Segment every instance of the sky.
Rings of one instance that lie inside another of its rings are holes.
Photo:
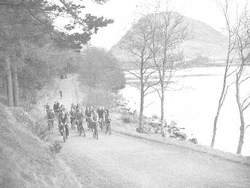
[[[104,48],[108,50],[114,45],[115,45],[131,26],[140,16],[154,11],[153,0],[109,0],[106,4],[99,6],[92,6],[90,10],[93,14],[102,15],[106,17],[114,19],[114,23],[105,28],[100,30],[97,35],[93,36],[91,42],[92,45]],[[170,9],[178,12],[185,16],[187,16],[204,22],[213,27],[217,30],[222,31],[224,26],[224,21],[217,3],[216,4],[216,0],[172,0],[169,5]],[[163,12],[165,9],[166,0],[162,0],[160,5]]]
[[[90,13],[97,16],[102,16],[113,19],[114,23],[109,25],[106,27],[99,30],[97,34],[92,36],[90,43],[91,45],[103,48],[108,50],[120,40],[123,35],[129,30],[132,24],[136,22],[141,16],[153,12],[155,9],[155,2],[160,1],[160,10],[165,11],[167,6],[169,10],[178,12],[183,15],[203,22],[211,26],[217,30],[223,33],[224,25],[224,21],[218,2],[223,0],[107,0],[106,4],[100,5],[96,4],[89,0],[85,0],[84,4],[86,7],[86,13]],[[250,1],[248,0],[234,0],[241,4],[245,1]],[[63,22],[63,18],[61,21]]]

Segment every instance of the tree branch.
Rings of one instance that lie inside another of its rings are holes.
[[[241,110],[245,111],[250,105],[250,102],[248,102],[248,104]]]
[[[131,74],[136,77],[136,78],[141,79],[141,76],[140,75],[133,72],[129,70],[127,70],[125,71]]]
[[[250,76],[249,76],[245,78],[238,83],[241,84],[249,79],[250,79]]]
[[[250,99],[250,96],[248,96],[248,97],[244,99],[241,105],[243,108],[248,99]]]

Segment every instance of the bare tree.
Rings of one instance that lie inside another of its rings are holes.
[[[165,98],[166,90],[171,82],[173,76],[174,70],[174,63],[180,60],[180,57],[182,57],[178,51],[178,47],[184,40],[187,35],[187,28],[183,20],[183,16],[176,13],[170,12],[163,13],[154,13],[154,20],[152,28],[152,40],[151,49],[153,56],[153,61],[158,74],[159,82],[158,86],[154,88],[157,92],[160,99],[161,105],[161,120],[162,136],[165,136],[164,130],[165,114]]]
[[[245,129],[246,129],[245,116],[245,112],[248,108],[250,105],[250,96],[242,96],[243,84],[244,83],[250,78],[250,76],[246,74],[246,67],[248,62],[249,64],[250,60],[250,16],[247,11],[247,9],[246,8],[244,12],[241,16],[238,22],[238,25],[236,31],[236,51],[238,54],[239,58],[239,62],[238,67],[237,67],[235,76],[236,76],[235,80],[236,96],[235,94],[240,120],[240,133],[237,150],[237,154],[241,154],[244,141]]]
[[[138,23],[135,25],[134,30],[131,31],[127,36],[128,36],[128,40],[127,40],[122,44],[123,48],[127,49],[132,56],[136,59],[135,64],[136,69],[137,70],[133,71],[128,70],[128,72],[140,81],[140,102],[139,123],[139,127],[138,131],[141,132],[143,131],[143,120],[145,96],[149,93],[149,89],[155,85],[157,83],[154,83],[151,79],[156,70],[153,69],[152,58],[152,53],[150,49],[151,41],[151,32],[150,27],[151,27],[150,23],[151,23],[149,18],[145,16],[145,18],[140,19]]]
[[[235,43],[234,36],[234,32],[230,22],[229,13],[229,8],[230,4],[229,4],[228,0],[225,0],[225,2],[223,6],[222,7],[222,11],[226,24],[227,38],[228,36],[227,50],[225,66],[224,71],[222,84],[222,88],[220,94],[220,95],[217,106],[216,113],[214,118],[213,127],[213,131],[212,140],[210,146],[213,147],[214,147],[216,138],[217,129],[217,125],[221,110],[223,105],[229,88],[228,82],[228,78],[231,74],[232,76],[232,71],[230,74],[230,68],[232,61],[232,55],[234,48]]]

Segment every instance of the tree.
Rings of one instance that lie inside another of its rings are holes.
[[[150,80],[155,72],[154,68],[153,70],[152,55],[153,55],[150,49],[152,36],[151,24],[152,22],[149,17],[147,17],[139,20],[137,24],[134,26],[134,30],[128,33],[128,39],[122,43],[123,48],[127,49],[130,54],[135,58],[135,62],[134,63],[137,70],[135,71],[127,71],[140,81],[140,105],[139,110],[140,108],[139,117],[139,126],[137,130],[140,132],[143,132],[143,122],[144,106],[145,98],[149,93],[149,89],[153,87],[156,83],[151,80]]]
[[[113,22],[112,20],[94,16],[90,14],[82,14],[85,7],[82,0],[80,0],[78,4],[68,0],[61,0],[53,1],[39,0],[35,1],[31,0],[5,0],[0,2],[0,42],[3,47],[0,50],[4,50],[4,54],[6,61],[6,65],[8,76],[7,82],[9,87],[14,92],[8,92],[9,104],[17,106],[19,102],[19,98],[18,75],[17,77],[18,70],[22,65],[24,60],[22,43],[27,42],[39,45],[43,44],[44,39],[50,36],[50,40],[52,40],[61,48],[79,49],[90,40],[91,35],[97,32],[100,27],[104,27]],[[53,25],[53,21],[59,17],[68,17],[69,23],[63,28],[57,28]],[[104,3],[104,0],[94,0],[98,3]],[[10,69],[8,69],[8,62],[10,65]],[[76,32],[76,28],[81,32]],[[14,83],[10,83],[11,80]]]
[[[78,72],[80,75],[81,79],[84,84],[85,85],[92,88],[98,88],[110,91],[116,91],[123,88],[125,84],[125,80],[124,75],[121,69],[120,69],[118,60],[111,54],[102,49],[91,47],[84,51],[84,54],[81,60],[83,62],[79,65]]]
[[[72,42],[68,45],[72,48],[75,44],[75,47],[81,47],[81,45],[85,44],[89,41],[91,36],[99,30],[99,28],[104,27],[113,22],[113,20],[102,17],[93,16],[92,14],[83,13],[85,8],[83,0],[80,0],[76,2],[69,0],[53,0],[55,1],[39,0],[35,1],[31,0],[5,0],[0,2],[0,6],[5,9],[10,9],[11,11],[9,13],[13,14],[17,12],[24,14],[29,17],[31,21],[36,23],[37,26],[42,26],[46,28],[43,32],[46,31],[50,33],[55,40],[60,43],[66,45],[66,42]],[[63,28],[58,28],[52,25],[53,21],[60,17],[64,17],[66,23]],[[94,2],[103,4],[106,0],[92,0]],[[20,24],[22,22],[15,22]]]
[[[239,57],[239,61],[238,66],[236,70],[235,77],[235,83],[236,93],[235,95],[238,109],[239,113],[240,123],[240,133],[237,150],[237,154],[241,154],[244,141],[245,130],[246,128],[245,116],[245,112],[248,108],[250,105],[250,96],[243,96],[242,92],[243,88],[242,86],[250,77],[247,73],[246,71],[246,67],[250,61],[250,16],[247,10],[248,9],[245,9],[238,22],[237,28],[235,29],[236,37],[236,45],[235,49]]]
[[[227,38],[228,36],[227,50],[226,59],[223,77],[222,83],[222,87],[219,98],[217,107],[216,112],[213,123],[213,133],[211,142],[210,146],[213,147],[214,147],[216,138],[217,130],[218,118],[219,120],[220,113],[226,97],[230,84],[228,84],[228,77],[230,77],[231,76],[233,72],[230,72],[230,67],[233,61],[232,56],[235,44],[235,40],[233,28],[230,21],[230,12],[229,14],[230,2],[229,4],[228,0],[225,0],[224,4],[222,7],[222,11],[226,24]]]
[[[82,85],[87,86],[88,90],[89,91],[85,91],[87,97],[86,101],[88,105],[108,106],[111,107],[114,101],[113,93],[118,91],[120,89],[124,88],[125,84],[125,79],[124,74],[120,67],[119,68],[119,63],[117,59],[111,54],[102,49],[90,47],[85,50],[82,58],[81,63],[78,68],[79,77]]]
[[[43,31],[45,26],[38,25],[30,16],[24,7],[20,5],[21,1],[15,0],[17,1],[6,1],[0,3],[1,16],[0,27],[1,42],[1,46],[3,46],[2,53],[5,59],[7,72],[8,97],[9,105],[19,106],[19,98],[18,69],[23,66],[22,59],[23,59],[22,50],[22,45],[23,41],[33,42],[40,38],[44,35]],[[41,15],[41,11],[37,11],[37,15]],[[46,20],[45,16],[42,20]]]
[[[155,87],[156,90],[160,99],[161,107],[161,120],[162,136],[165,136],[164,130],[165,118],[165,100],[166,90],[171,82],[173,76],[174,68],[174,63],[180,61],[182,56],[178,50],[178,46],[183,42],[186,37],[187,33],[187,28],[184,23],[182,16],[176,13],[170,12],[164,13],[154,13],[154,21],[152,27],[152,38],[151,51],[153,55],[153,61],[158,74],[159,82],[158,87]]]
[[[12,81],[12,77],[11,66],[9,58],[7,57],[6,61],[6,65],[7,79],[7,88],[8,100],[8,104],[9,106],[13,106],[14,104],[13,88],[12,83],[13,85]]]

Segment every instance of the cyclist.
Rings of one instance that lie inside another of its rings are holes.
[[[111,133],[111,121],[110,114],[108,109],[106,109],[105,112],[105,119],[106,129],[105,133],[110,135]]]

